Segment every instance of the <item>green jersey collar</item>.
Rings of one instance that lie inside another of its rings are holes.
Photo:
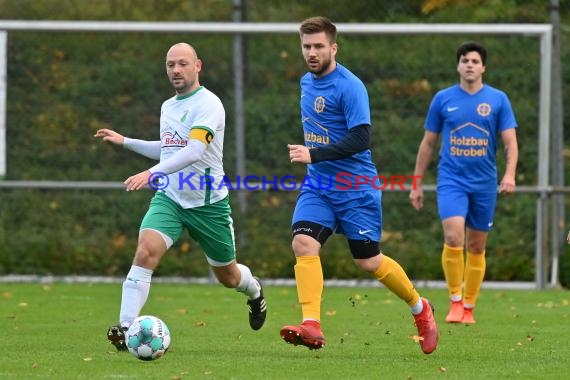
[[[193,91],[189,93],[184,95],[176,96],[176,100],[181,100],[186,99],[192,96],[199,91],[205,87],[202,86],[200,86]]]

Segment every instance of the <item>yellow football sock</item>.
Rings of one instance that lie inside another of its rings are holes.
[[[320,321],[321,298],[323,292],[324,282],[320,256],[301,256],[296,258],[296,264],[294,268],[299,302],[301,305],[303,320],[308,319],[315,319]]]
[[[384,285],[396,295],[403,300],[411,307],[417,304],[420,298],[419,294],[414,287],[412,283],[403,269],[396,261],[383,254],[381,263],[377,270],[374,273],[375,277]]]
[[[465,263],[463,247],[451,247],[445,244],[442,253],[442,266],[450,297],[461,298],[462,292],[462,284],[464,276]]]
[[[480,254],[474,254],[470,252],[467,252],[467,259],[465,271],[465,297],[464,304],[473,307],[475,306],[485,274],[486,266],[485,251]]]

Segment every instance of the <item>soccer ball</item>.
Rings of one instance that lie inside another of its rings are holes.
[[[170,332],[166,324],[160,319],[154,316],[147,315],[136,318],[125,334],[125,341],[129,352],[139,359],[147,361],[158,359],[166,353],[171,343],[171,337]]]

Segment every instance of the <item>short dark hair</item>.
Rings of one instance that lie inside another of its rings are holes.
[[[336,43],[337,37],[337,29],[330,19],[321,15],[316,17],[312,17],[305,20],[302,23],[299,30],[301,37],[306,34],[314,34],[322,32],[325,32],[331,43]]]
[[[487,52],[484,46],[478,42],[472,41],[468,41],[461,44],[458,48],[456,52],[456,62],[459,63],[461,57],[465,55],[470,52],[476,52],[480,55],[483,66],[486,66]]]

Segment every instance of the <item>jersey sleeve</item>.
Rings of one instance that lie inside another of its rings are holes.
[[[195,111],[196,113],[194,117],[189,135],[189,139],[196,139],[203,142],[207,145],[214,139],[217,131],[225,126],[225,113],[222,103],[216,98],[211,98],[208,103],[204,104],[204,106]]]
[[[513,128],[517,128],[518,126],[510,101],[508,97],[505,93],[502,93],[502,104],[501,109],[498,120],[498,130],[502,132],[502,131]]]
[[[431,132],[438,133],[438,135],[441,131],[443,126],[443,119],[441,113],[441,93],[437,93],[433,98],[429,107],[424,126],[425,129]]]
[[[355,80],[345,82],[344,87],[341,92],[342,100],[342,106],[346,120],[347,126],[350,129],[360,125],[370,125],[371,123],[370,108],[369,97],[366,89],[363,83],[359,80],[355,79]]]

